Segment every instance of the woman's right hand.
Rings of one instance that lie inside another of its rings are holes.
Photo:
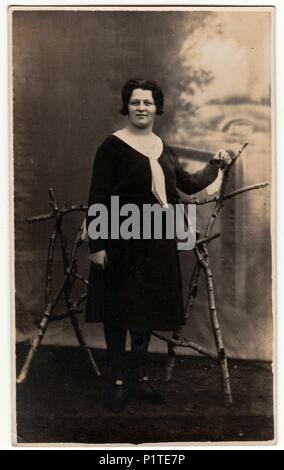
[[[107,266],[107,255],[106,250],[102,250],[95,253],[91,253],[89,256],[90,261],[95,264],[97,268],[101,269],[105,269]]]

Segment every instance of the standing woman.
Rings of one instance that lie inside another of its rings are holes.
[[[145,369],[145,357],[149,345],[151,330],[174,331],[184,322],[184,312],[181,274],[176,243],[175,239],[155,239],[109,238],[89,239],[90,261],[89,287],[86,311],[86,322],[104,322],[104,331],[111,372],[111,378],[107,396],[107,407],[116,413],[124,408],[128,395],[125,390],[125,376],[124,365],[126,334],[128,329],[131,336],[132,371],[129,379],[132,389],[132,394],[138,399],[154,403],[162,403],[162,397],[153,387]],[[152,80],[128,80],[122,90],[122,106],[121,113],[127,117],[127,126],[106,137],[96,153],[88,203],[89,207],[95,203],[102,203],[109,209],[111,196],[119,196],[120,207],[124,204],[133,203],[142,209],[143,204],[159,204],[163,207],[177,202],[177,187],[189,195],[202,190],[217,178],[218,169],[231,162],[229,155],[222,150],[217,153],[205,168],[193,174],[188,174],[180,165],[176,155],[167,143],[152,131],[157,115],[163,114],[164,96],[160,86]],[[88,215],[87,222],[88,228],[94,217]]]

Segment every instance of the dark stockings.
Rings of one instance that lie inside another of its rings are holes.
[[[111,376],[112,380],[124,380],[124,366],[126,338],[127,330],[112,326],[104,325],[104,332],[107,348],[109,361],[111,369]],[[129,330],[131,337],[131,355],[132,357],[131,366],[137,378],[145,376],[145,358],[148,348],[151,334],[150,331],[138,331],[131,329]]]

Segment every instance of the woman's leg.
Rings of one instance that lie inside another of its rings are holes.
[[[133,394],[137,399],[151,403],[158,404],[163,403],[163,399],[161,395],[153,386],[148,376],[146,369],[146,357],[151,335],[150,331],[141,332],[141,331],[130,330],[131,340],[132,371],[131,378],[131,385],[133,392]]]
[[[146,375],[145,364],[148,349],[151,335],[151,331],[137,331],[130,328],[131,344],[132,367],[137,374],[138,378],[141,378]]]
[[[125,406],[126,399],[124,383],[124,360],[125,354],[126,330],[124,329],[109,325],[104,324],[104,333],[107,347],[108,357],[111,373],[110,381],[105,398],[105,405],[107,409],[115,413],[122,412]]]
[[[112,381],[124,381],[124,360],[125,356],[126,334],[126,329],[104,324],[104,333],[107,347],[108,355],[109,362],[111,371],[111,377]]]

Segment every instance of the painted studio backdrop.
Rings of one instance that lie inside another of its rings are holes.
[[[158,81],[164,90],[166,99],[165,114],[159,118],[155,130],[180,151],[179,155],[190,172],[197,170],[204,162],[187,158],[187,148],[215,151],[221,147],[236,151],[244,140],[250,143],[234,168],[229,190],[263,181],[271,181],[271,12],[179,11],[110,11],[14,11],[13,16],[13,101],[15,238],[16,320],[18,341],[28,340],[36,330],[35,324],[44,310],[44,284],[48,244],[53,222],[29,225],[24,218],[50,211],[48,189],[54,188],[59,204],[86,204],[95,150],[107,135],[125,125],[124,117],[119,113],[121,87],[128,78],[144,77]],[[216,303],[228,357],[271,360],[272,354],[271,259],[270,220],[270,188],[245,193],[227,202],[215,229],[223,235],[209,245],[216,290]],[[204,278],[187,329],[187,337],[213,351],[215,347],[208,312],[207,296]],[[43,344],[77,345],[69,319],[50,324]],[[104,347],[101,324],[84,324],[84,313],[79,316],[89,346]],[[77,214],[64,219],[66,236],[71,243],[85,216]],[[193,253],[180,253],[185,295],[194,261]],[[78,263],[81,272],[87,275],[89,263],[86,243],[79,251]],[[61,252],[57,250],[54,268],[55,287],[62,278]],[[198,226],[203,227],[213,206],[201,206],[198,210]],[[166,351],[165,343],[152,338],[150,351]],[[218,189],[218,180],[215,186],[202,192],[201,197]],[[183,348],[182,354],[193,352]]]

